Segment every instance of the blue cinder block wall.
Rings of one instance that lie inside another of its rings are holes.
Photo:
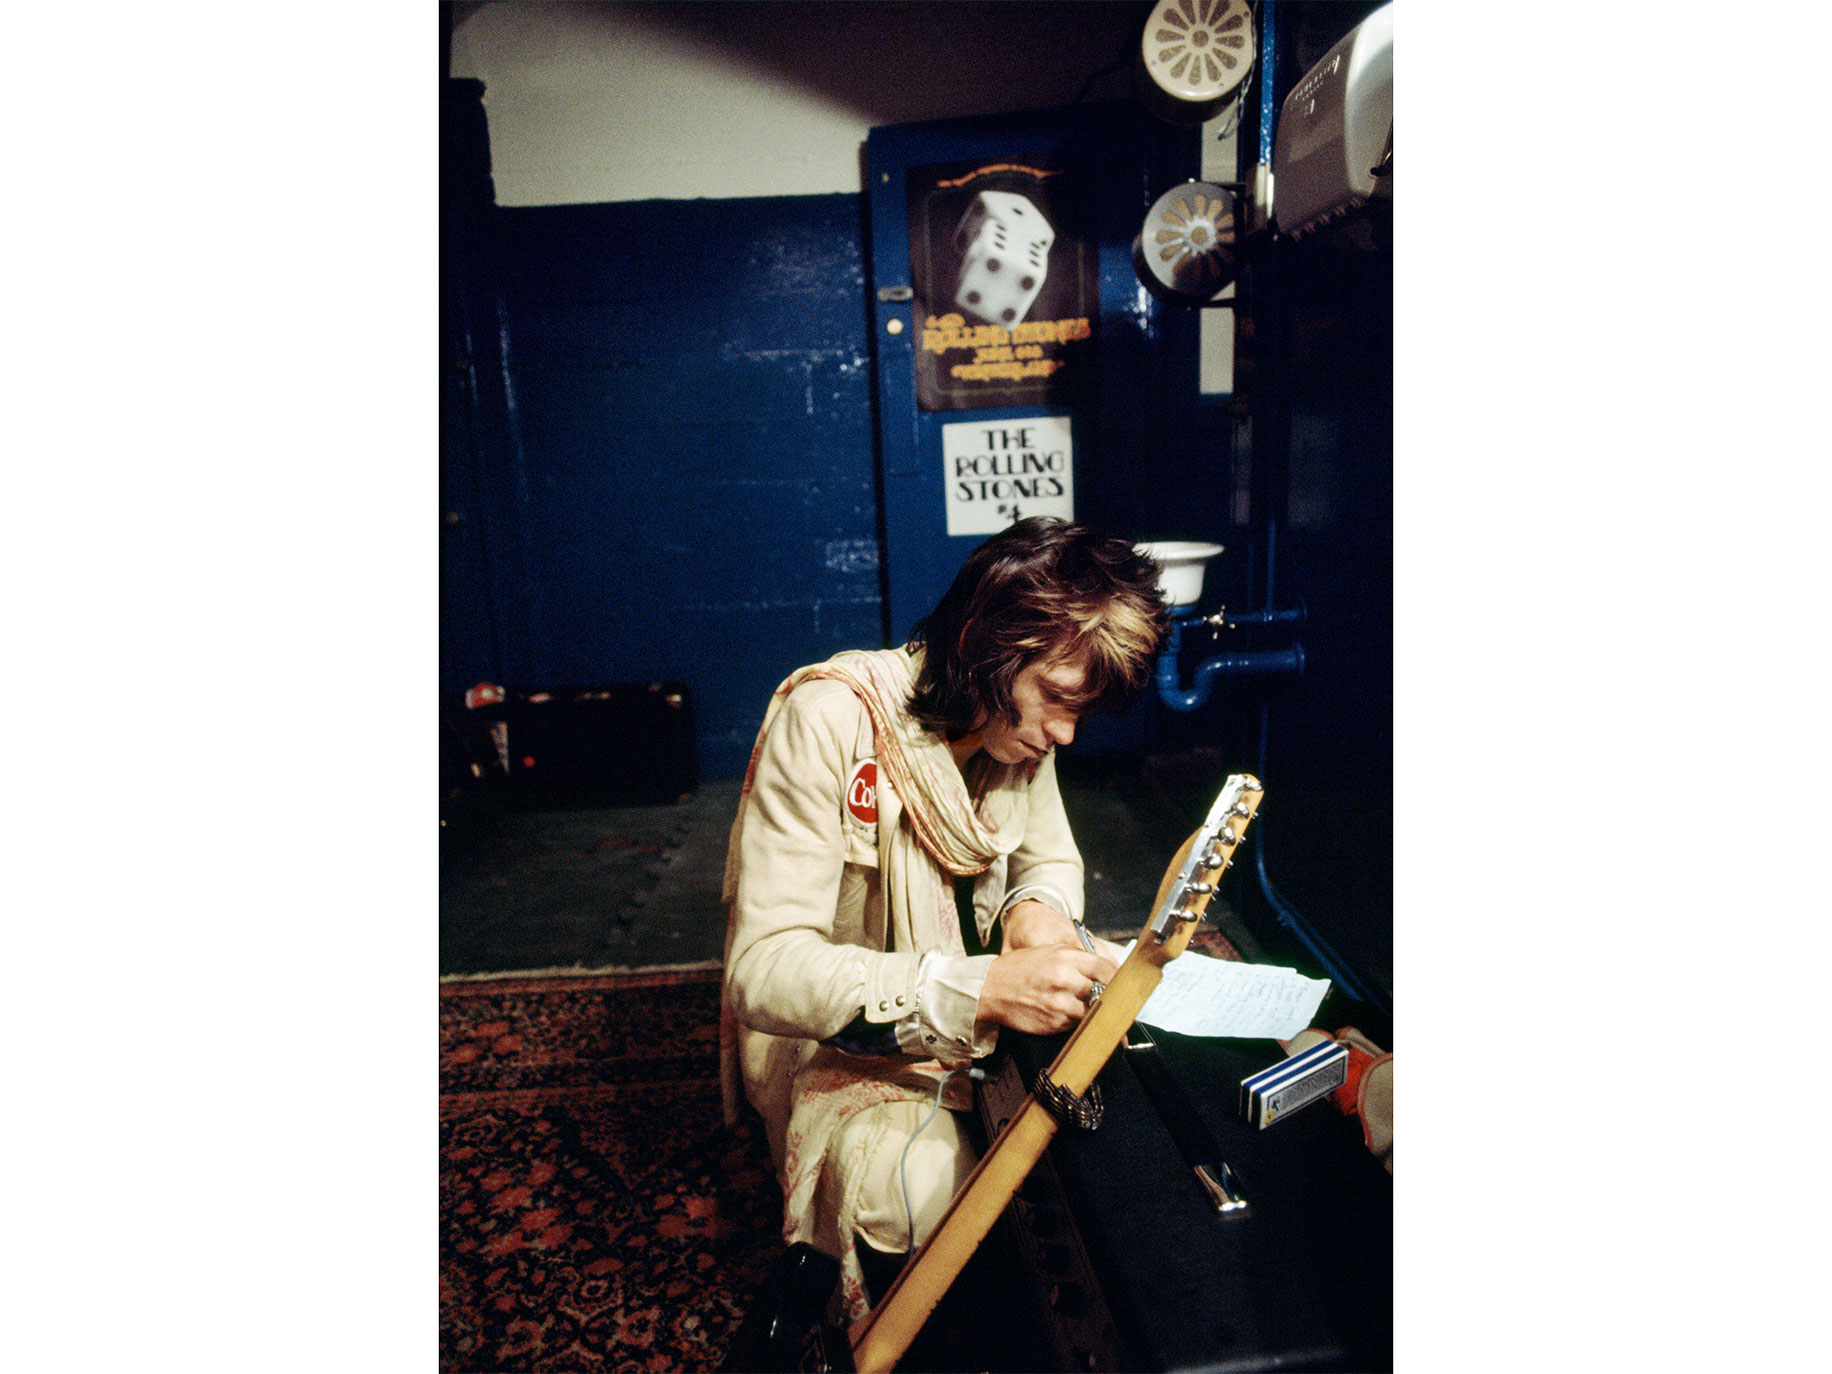
[[[525,510],[538,658],[527,666],[538,681],[576,683],[655,677],[687,680],[693,691],[704,773],[719,777],[742,769],[764,701],[785,667],[882,637],[858,200],[844,195],[739,201],[652,202],[505,213],[504,320]]]
[[[447,348],[462,366],[448,370],[447,425],[443,691],[451,697],[479,680],[546,688],[679,679],[692,689],[700,775],[726,778],[743,772],[768,695],[788,671],[841,649],[899,643],[912,625],[888,623],[875,427],[865,198],[854,194],[498,208],[491,193],[479,82],[452,81],[447,110]],[[1204,536],[1227,512],[1201,482],[1177,474],[1229,437],[1213,428],[1204,442],[1173,443],[1219,423],[1195,398],[1193,316],[1140,305],[1129,242],[1154,186],[1186,174],[1194,143],[1126,109],[1106,137],[1155,149],[1160,175],[1119,186],[1101,204],[1103,358],[1078,468],[1077,514],[1133,537]],[[1082,752],[1138,751],[1160,713],[1148,700],[1123,721],[1091,721]]]
[[[471,422],[446,440],[447,521],[476,530],[475,551],[447,556],[445,693],[481,680],[552,686],[681,679],[692,688],[702,777],[741,774],[767,697],[788,669],[843,649],[884,643],[860,196],[839,195],[502,209],[481,192],[469,198],[473,233],[447,236],[447,251],[472,257],[468,300],[449,312],[467,321],[458,341],[474,374]],[[448,175],[447,216],[465,196]]]

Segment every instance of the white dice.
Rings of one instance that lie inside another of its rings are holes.
[[[955,302],[960,309],[987,322],[1009,328],[1025,318],[1044,282],[1055,231],[1028,198],[1012,192],[986,191],[979,193],[963,215],[955,234],[955,243],[964,250]]]

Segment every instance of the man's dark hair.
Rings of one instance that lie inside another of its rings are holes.
[[[908,708],[926,728],[958,738],[995,713],[1013,725],[1019,720],[1012,693],[1017,676],[1033,662],[1075,661],[1086,665],[1086,683],[1070,704],[1086,716],[1124,710],[1146,684],[1169,621],[1165,600],[1157,585],[1158,565],[1127,541],[1054,518],[1034,517],[1018,521],[971,553],[945,596],[915,629],[910,642],[926,650]]]

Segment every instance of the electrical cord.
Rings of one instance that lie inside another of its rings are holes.
[[[915,1141],[933,1122],[942,1108],[942,1097],[948,1082],[954,1077],[964,1073],[974,1081],[984,1081],[986,1077],[985,1069],[975,1066],[963,1069],[953,1069],[944,1074],[937,1086],[934,1106],[918,1128],[910,1137],[901,1153],[899,1167],[900,1181],[906,1208],[907,1233],[909,1248],[912,1253],[915,1249],[913,1207],[908,1186],[907,1169],[908,1154]]]
[[[1215,135],[1217,140],[1224,140],[1232,135],[1239,129],[1249,93],[1259,72],[1260,63],[1256,54],[1241,85],[1235,94],[1229,120]],[[1256,34],[1260,32],[1261,3],[1254,3],[1251,8],[1252,33]]]

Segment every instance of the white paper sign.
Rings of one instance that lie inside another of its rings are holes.
[[[1073,520],[1072,449],[1069,418],[1061,415],[1018,420],[957,422],[941,426],[948,536],[998,533],[1020,518],[1043,515]]]
[[[1172,1032],[1203,1036],[1287,1039],[1309,1026],[1330,983],[1327,979],[1310,979],[1289,968],[1219,959],[1195,953],[1187,953],[1165,965],[1163,979],[1138,1016],[1138,1021]]]

